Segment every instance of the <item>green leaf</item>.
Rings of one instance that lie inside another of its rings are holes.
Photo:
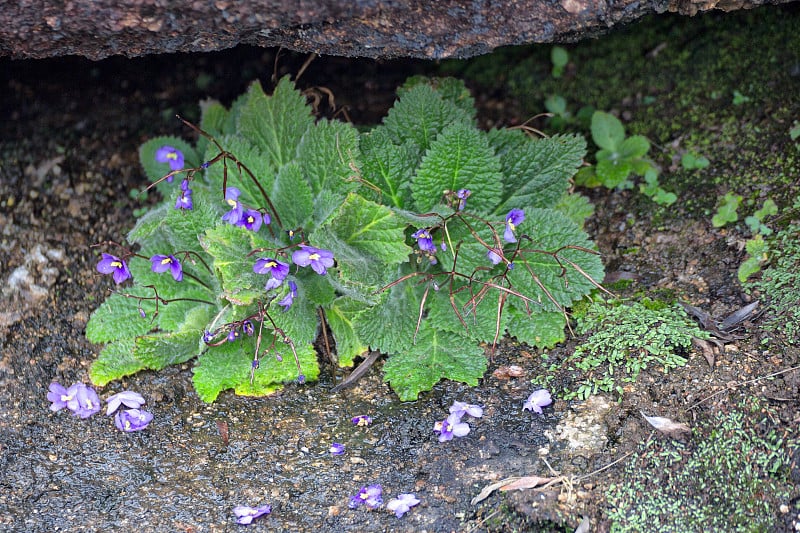
[[[265,295],[264,288],[266,281],[265,276],[254,273],[253,266],[259,255],[248,256],[253,250],[263,248],[271,248],[270,244],[256,234],[241,227],[228,224],[220,224],[214,228],[207,230],[202,239],[202,244],[208,253],[214,257],[213,267],[218,274],[223,290],[220,296],[237,305],[250,305],[255,299]],[[268,250],[265,254],[269,255]]]
[[[591,216],[594,212],[594,206],[587,197],[576,193],[571,194],[565,193],[554,207],[557,210],[564,214],[581,227],[583,227],[585,220]]]
[[[214,206],[215,200],[222,206],[222,197],[218,191],[209,191],[207,187],[196,187],[192,194],[193,210],[174,209],[174,205],[161,214],[162,226],[166,239],[172,247],[172,252],[185,251],[192,251],[199,254],[205,260],[210,259],[201,246],[199,236],[203,234],[207,229],[223,223],[221,219],[222,211]],[[198,270],[204,270],[201,265]],[[171,207],[167,203],[164,207]]]
[[[259,82],[253,82],[248,90],[246,102],[240,113],[238,124],[238,132],[245,138],[254,143],[266,156],[267,161],[274,173],[283,165],[294,159],[297,148],[303,135],[312,125],[314,120],[310,109],[301,93],[295,89],[293,82],[286,76],[279,81],[272,96],[266,96]]]
[[[391,270],[391,266],[407,261],[411,250],[405,243],[405,223],[390,209],[364,199],[358,195],[351,193],[328,221],[309,237],[315,245],[333,251],[337,264],[336,270],[328,275],[336,276],[337,282],[362,294],[366,297],[381,287],[387,279],[387,270]],[[375,267],[382,264],[382,268]]]
[[[454,310],[450,300],[449,287],[444,287],[437,291],[431,291],[426,301],[426,306],[429,310],[427,320],[431,327],[437,330],[449,331],[462,336],[466,336],[477,342],[493,343],[503,338],[509,319],[507,313],[508,306],[506,302],[498,324],[498,299],[502,293],[498,290],[490,288],[486,294],[478,300],[472,300],[469,290],[465,289],[453,294],[453,303],[461,316],[461,321]],[[472,290],[477,294],[482,285],[478,285]]]
[[[566,49],[560,46],[553,46],[551,49],[551,53],[550,55],[553,66],[556,67],[562,68],[567,65],[568,61],[568,53]]]
[[[625,132],[624,127],[619,119],[608,113],[601,111],[595,111],[592,116],[591,131],[593,140],[598,147],[611,151],[618,151],[625,138]]]
[[[164,223],[164,219],[171,206],[166,202],[148,211],[138,219],[133,229],[128,234],[127,239],[131,244],[141,242],[159,231]]]
[[[372,199],[378,203],[402,208],[411,204],[411,196],[409,176],[413,175],[416,168],[416,153],[411,144],[397,145],[393,143],[386,127],[379,127],[366,134],[362,135],[360,148],[362,153],[362,177],[370,185],[380,191]],[[370,188],[361,193],[370,194]]]
[[[510,317],[508,328],[509,335],[516,338],[519,342],[527,344],[533,347],[550,348],[565,340],[565,333],[566,319],[564,314],[560,312],[538,312],[534,306],[530,315],[525,312],[521,305],[513,303],[506,310]]]
[[[177,333],[163,333],[138,337],[135,341],[134,356],[137,360],[142,362],[148,369],[160,370],[168,366],[185,362],[193,358],[199,354],[202,334],[202,330],[198,331],[188,331]]]
[[[355,331],[354,319],[368,307],[361,302],[345,297],[339,297],[326,310],[325,314],[328,324],[336,342],[336,349],[339,366],[352,366],[354,358],[363,354],[369,349],[369,345],[362,340]]]
[[[416,401],[420,392],[429,390],[443,378],[462,382],[475,387],[486,370],[487,361],[482,349],[460,336],[450,332],[439,332],[426,327],[420,334],[415,345],[400,353],[392,354],[384,365],[384,380],[391,383],[392,388],[402,401]]]
[[[386,353],[400,352],[411,346],[414,336],[420,308],[422,290],[416,284],[422,278],[412,278],[390,288],[387,294],[382,294],[383,299],[380,304],[367,309],[353,318],[354,329],[358,337],[367,341],[372,349]],[[398,280],[402,273],[397,273]]]
[[[515,290],[532,299],[529,303],[532,312],[536,312],[533,308],[538,306],[544,311],[559,312],[597,287],[586,276],[590,277],[598,283],[603,279],[604,271],[599,255],[568,246],[576,246],[592,250],[594,246],[583,231],[562,213],[548,209],[533,209],[526,212],[526,217],[523,223],[518,227],[520,232],[530,237],[531,241],[521,239],[520,255],[514,258],[514,269],[510,271],[508,277]],[[516,297],[515,306],[521,301]]]
[[[426,84],[416,86],[404,93],[388,113],[384,120],[384,124],[395,143],[401,145],[410,140],[418,146],[421,153],[425,152],[439,133],[447,126],[456,123],[472,127],[474,122],[471,115],[452,102],[444,99],[430,86]]]
[[[225,207],[223,183],[227,187],[236,187],[242,193],[238,200],[249,208],[268,207],[262,189],[266,194],[271,190],[275,177],[275,171],[269,159],[261,149],[245,138],[233,135],[228,135],[217,139],[221,146],[227,151],[236,155],[238,160],[250,173],[230,160],[224,161],[220,160],[206,169],[206,177],[212,193],[209,197],[213,205],[219,205]],[[206,153],[206,158],[210,160],[217,155],[217,148],[211,145]],[[225,170],[227,166],[227,182],[225,182]]]
[[[213,99],[206,99],[200,101],[201,118],[199,126],[203,131],[216,138],[230,132],[225,132],[225,127],[229,114],[227,109],[219,102]],[[211,142],[200,134],[197,141],[197,154],[205,154],[210,143]]]
[[[736,222],[738,219],[738,215],[737,211],[743,197],[728,191],[722,200],[722,204],[718,207],[717,211],[712,218],[712,224],[716,227],[720,227],[724,226],[728,223]]]
[[[530,139],[520,130],[491,130],[488,138],[500,158],[502,171],[504,177],[502,203],[494,210],[495,214],[505,215],[511,208],[552,207],[569,188],[569,180],[576,172],[582,163],[586,152],[586,141],[581,135],[556,135],[550,138]]]
[[[147,367],[133,355],[134,339],[130,338],[126,338],[109,344],[101,351],[97,358],[92,364],[89,371],[89,376],[92,383],[96,386],[104,386],[112,381],[135,373]]]
[[[305,225],[310,218],[314,211],[314,198],[310,186],[303,176],[300,165],[294,161],[285,165],[280,169],[273,185],[271,199],[285,230],[291,229],[293,230]]]
[[[631,173],[633,169],[630,162],[619,158],[603,150],[601,150],[596,153],[597,163],[595,172],[597,177],[604,186],[608,188],[614,188],[624,184]]]
[[[449,77],[428,77],[419,75],[409,77],[397,91],[398,98],[403,98],[405,94],[415,87],[421,85],[426,85],[432,88],[444,100],[452,103],[458,108],[470,116],[474,119],[476,114],[474,100],[471,95],[464,82],[460,79]]]
[[[337,121],[322,120],[306,131],[297,150],[297,161],[301,164],[302,173],[307,179],[314,194],[318,194],[324,189],[342,196],[357,187],[356,178],[358,174],[357,166],[360,155],[358,133],[352,125]]]
[[[284,351],[283,361],[279,362],[272,357],[262,361],[254,376],[254,384],[250,384],[249,379],[237,385],[234,390],[237,395],[250,396],[265,396],[283,388],[283,384],[297,379],[297,369],[294,357],[291,353]],[[312,345],[306,344],[295,347],[306,382],[312,382],[317,380],[319,375],[319,368],[317,362],[317,355]]]
[[[219,306],[190,300],[178,300],[159,306],[159,313],[157,318],[160,330],[168,332],[185,331],[193,330],[202,333],[214,314],[220,311]],[[190,289],[182,297],[214,302],[215,297],[206,292],[199,289]]]
[[[470,210],[481,213],[489,213],[497,204],[502,194],[502,177],[500,173],[500,164],[488,142],[486,135],[473,127],[462,124],[454,124],[447,127],[438,135],[423,159],[413,182],[412,194],[417,210],[424,213],[429,211],[442,200],[443,194],[447,191],[456,191],[463,188],[471,190],[472,194],[468,203]]]
[[[319,319],[317,307],[308,295],[308,286],[303,281],[297,280],[298,294],[290,308],[285,310],[275,304],[270,309],[270,315],[275,323],[296,345],[311,344],[316,339],[319,327]],[[282,287],[283,292],[279,294],[280,298],[288,292],[288,281]],[[322,277],[312,272],[307,279]]]
[[[135,298],[130,298],[117,294],[111,294],[92,314],[86,326],[86,338],[93,343],[103,343],[128,338],[133,338],[149,332],[154,326],[151,318],[154,307],[151,302],[144,301],[140,302]],[[143,290],[137,291],[132,288],[126,292],[133,292],[144,295],[152,296],[152,291]],[[139,311],[140,304],[147,314],[147,318],[141,318]]]
[[[650,146],[648,139],[640,135],[635,135],[624,139],[619,148],[620,157],[624,159],[634,159],[643,157],[648,153]]]

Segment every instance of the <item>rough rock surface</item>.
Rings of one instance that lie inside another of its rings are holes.
[[[670,11],[690,15],[710,9],[733,10],[792,0],[514,0],[438,0],[434,2],[427,0],[182,0],[171,2],[163,0],[22,0],[7,3],[0,12],[0,55],[19,59],[74,55],[95,59],[116,55],[137,56],[158,53],[212,51],[244,44],[266,47],[281,46],[298,51],[334,55],[389,58],[394,57],[438,58],[467,57],[486,53],[499,46],[537,42],[572,41],[606,31],[615,25],[633,20],[646,14]]]

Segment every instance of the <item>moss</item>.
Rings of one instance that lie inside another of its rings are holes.
[[[789,469],[791,455],[798,447],[797,439],[787,439],[772,422],[774,415],[768,406],[749,400],[730,413],[718,414],[693,430],[695,445],[655,438],[640,447],[637,459],[626,466],[622,482],[611,486],[607,492],[610,509],[608,514],[613,532],[623,532],[776,531],[779,504],[788,502],[792,492]]]

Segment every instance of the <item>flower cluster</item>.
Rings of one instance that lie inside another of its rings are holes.
[[[450,440],[454,437],[461,437],[465,436],[470,432],[470,428],[468,424],[461,421],[462,417],[467,414],[475,418],[480,418],[483,414],[483,408],[479,406],[465,403],[459,401],[455,401],[449,410],[450,414],[444,421],[437,421],[434,425],[434,431],[439,433],[439,442],[445,442]]]
[[[371,510],[377,509],[383,503],[382,492],[382,487],[379,483],[362,487],[357,494],[351,497],[349,503],[349,508],[354,509],[363,505]],[[404,493],[389,501],[386,506],[387,510],[394,512],[399,519],[414,506],[421,502],[414,494],[408,493]]]
[[[106,253],[102,253],[101,258],[96,267],[97,271],[103,274],[112,274],[115,283],[119,284],[133,277],[125,260],[113,255]],[[172,254],[168,255],[156,254],[149,258],[151,264],[151,270],[156,273],[161,273],[169,271],[176,282],[183,281],[183,269],[179,260]]]
[[[261,228],[262,224],[267,225],[271,224],[271,218],[269,214],[255,209],[245,207],[238,199],[242,192],[237,187],[227,187],[224,198],[230,209],[221,219],[233,225],[239,226],[251,231],[256,232]]]
[[[530,410],[539,414],[542,414],[542,408],[551,404],[552,400],[550,393],[545,389],[540,389],[533,392],[524,403],[523,410]]]
[[[96,392],[82,383],[76,383],[67,389],[58,383],[53,381],[49,387],[47,398],[51,403],[50,410],[56,412],[64,408],[70,409],[76,417],[87,418],[100,411],[101,407],[101,402]],[[124,391],[109,397],[106,401],[108,405],[106,415],[110,416],[116,412],[115,424],[118,429],[125,432],[139,431],[145,428],[154,417],[151,413],[138,409],[146,402],[139,393]],[[117,411],[124,404],[128,409]]]

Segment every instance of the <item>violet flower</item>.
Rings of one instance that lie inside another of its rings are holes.
[[[417,239],[417,243],[420,250],[427,253],[434,254],[436,251],[436,247],[433,242],[432,237],[428,229],[420,229],[412,234],[412,238]]]
[[[277,303],[284,308],[284,311],[288,311],[297,295],[297,286],[295,282],[290,280],[288,284],[289,288],[289,292]]]
[[[355,426],[369,426],[372,422],[372,418],[368,415],[359,415],[352,418],[351,421]]]
[[[345,450],[345,446],[343,444],[334,442],[335,443],[332,443],[329,450],[332,456],[338,456],[344,454]]]
[[[552,399],[548,390],[540,389],[533,392],[524,403],[523,407],[523,411],[527,409],[542,415],[542,407],[552,404]]]
[[[460,417],[456,414],[451,414],[444,421],[436,422],[434,426],[434,431],[439,433],[439,442],[445,442],[451,440],[454,436],[459,437],[466,436],[470,431],[469,424],[460,422]]]
[[[160,163],[168,163],[172,171],[183,169],[184,163],[184,156],[182,152],[174,147],[165,145],[158,149],[155,154],[155,160]],[[166,180],[170,183],[172,180],[172,176]]]
[[[152,264],[151,271],[158,273],[162,273],[169,270],[174,280],[178,282],[182,281],[183,277],[182,267],[179,261],[172,255],[165,255],[157,254],[149,258]]]
[[[67,401],[67,407],[77,416],[81,418],[87,418],[98,412],[101,408],[101,402],[96,392],[92,388],[88,387],[82,383],[76,383],[67,391],[72,395],[71,399]]]
[[[271,506],[267,504],[256,508],[240,505],[235,507],[233,511],[237,518],[237,523],[243,525],[249,525],[254,519],[264,515],[267,515],[271,513]]]
[[[211,342],[214,338],[215,334],[208,330],[205,330],[202,337],[203,342],[207,344]]]
[[[266,290],[270,290],[279,287],[290,271],[290,266],[275,259],[269,258],[260,258],[255,263],[253,267],[253,271],[258,274],[270,274],[271,276],[266,285]]]
[[[468,414],[473,417],[478,418],[482,417],[483,413],[483,407],[476,405],[468,404],[464,402],[454,401],[453,405],[449,408],[449,412],[453,415],[457,416],[460,421],[464,414]]]
[[[487,256],[490,261],[493,265],[495,265],[499,264],[502,260],[501,254],[500,256],[495,249],[489,249],[487,253]]]
[[[46,398],[52,403],[49,409],[55,412],[68,407],[68,402],[73,399],[76,390],[74,384],[69,390],[56,382],[52,382],[49,386],[49,391]]]
[[[229,342],[233,342],[237,340],[240,336],[240,332],[234,326],[230,331],[227,337],[227,341]]]
[[[254,333],[254,326],[251,320],[245,320],[242,324],[242,328],[243,332],[249,336],[252,336]]]
[[[137,409],[125,409],[117,412],[115,416],[115,424],[118,429],[124,432],[131,432],[143,430],[153,418],[152,414],[146,411]]]
[[[244,211],[242,216],[238,224],[243,227],[250,231],[257,232],[260,228],[262,224],[264,218],[260,211],[252,209],[248,209]]]
[[[96,267],[99,272],[105,274],[113,274],[114,283],[119,284],[132,277],[127,265],[122,259],[107,253],[102,253],[102,258]]]
[[[144,398],[139,393],[128,391],[124,391],[108,397],[106,401],[108,406],[106,415],[112,415],[123,403],[127,408],[137,409],[142,406],[145,402]]]
[[[326,275],[327,269],[334,265],[334,257],[332,251],[317,248],[305,245],[300,245],[300,249],[294,251],[292,255],[292,261],[299,266],[303,267],[310,266],[318,275]]]
[[[238,225],[244,216],[244,209],[242,205],[238,200],[241,193],[240,190],[234,187],[227,187],[224,200],[232,208],[229,212],[222,216],[222,220],[234,225]]]
[[[360,489],[359,493],[351,497],[348,505],[352,510],[362,505],[366,505],[370,509],[375,509],[382,504],[382,486],[376,483],[375,485],[365,486]]]
[[[397,498],[393,499],[388,502],[386,507],[389,511],[393,511],[396,515],[397,518],[401,518],[405,513],[409,511],[411,507],[415,506],[420,503],[420,500],[416,498],[414,494],[399,494]]]
[[[456,193],[456,195],[459,200],[458,206],[457,207],[457,211],[462,211],[465,207],[466,201],[471,194],[471,191],[468,189],[459,189]]]
[[[515,208],[510,210],[505,219],[505,224],[504,241],[511,243],[517,242],[514,232],[517,226],[523,222],[525,218],[524,210]]]
[[[191,188],[189,188],[189,179],[184,179],[181,183],[180,187],[181,191],[180,196],[176,199],[175,209],[179,209],[192,210],[193,208],[192,194],[193,192]]]

